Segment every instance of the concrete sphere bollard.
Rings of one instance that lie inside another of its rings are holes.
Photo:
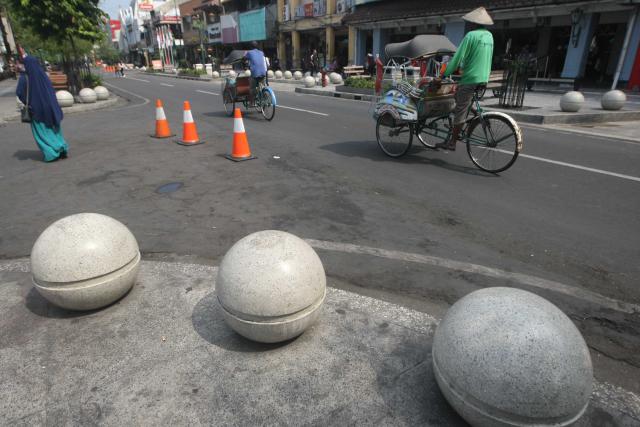
[[[593,385],[593,370],[588,348],[578,329],[562,311],[546,300],[529,292],[513,288],[495,287],[475,291],[455,303],[448,311],[435,332],[432,350],[434,375],[445,397],[456,411],[473,426],[566,426],[572,424],[583,415],[588,405]]]
[[[73,96],[70,92],[63,90],[61,90],[56,92],[56,97],[60,107],[69,107],[73,105],[74,104],[74,100]]]
[[[314,77],[310,76],[305,76],[303,82],[305,87],[310,88],[315,86],[316,85],[316,81]]]
[[[247,77],[251,77],[251,75],[252,75],[250,70],[245,70],[242,75],[242,76]]]
[[[212,78],[216,78],[216,79],[220,77],[220,73],[217,71],[213,71],[212,74]]]
[[[304,240],[283,231],[268,230],[250,234],[233,245],[225,255],[219,267],[216,284],[218,299],[226,322],[238,333],[251,340],[268,343],[282,342],[302,334],[319,316],[326,294],[326,277],[321,261],[313,249]]]
[[[623,108],[626,102],[626,97],[625,93],[619,90],[612,90],[605,93],[601,99],[601,105],[603,109],[608,110],[619,110]]]
[[[294,79],[296,80],[300,80],[304,77],[303,76],[302,72],[298,71],[295,71],[293,75]]]
[[[96,92],[92,89],[88,88],[85,88],[80,91],[79,96],[82,103],[95,103],[97,100],[97,96]]]
[[[93,89],[95,92],[97,96],[97,100],[108,100],[109,98],[109,93],[108,89],[102,86],[98,86]]]
[[[283,78],[283,74],[282,71],[278,70],[273,74],[275,74],[275,78],[277,79],[281,79]]]
[[[233,78],[237,77],[237,73],[233,70],[231,70],[228,72],[228,76],[231,78]]]
[[[580,92],[576,91],[569,91],[563,95],[560,99],[560,107],[562,111],[567,112],[578,112],[583,105],[585,101],[584,96]]]
[[[38,237],[31,251],[31,268],[34,286],[42,296],[55,305],[72,310],[92,310],[111,304],[128,292],[134,284],[140,264],[140,254],[136,239],[126,226],[114,219],[104,215],[92,213],[82,213],[63,218],[53,223]]]
[[[293,75],[292,75],[291,71],[288,71],[288,70],[284,72],[284,78],[287,79],[292,79]]]
[[[274,79],[275,75],[273,71],[272,70],[268,70],[267,73],[267,77],[270,79]]]
[[[342,77],[340,74],[333,72],[329,75],[330,82],[333,84],[341,84],[342,82]]]

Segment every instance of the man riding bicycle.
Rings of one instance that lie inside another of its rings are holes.
[[[478,28],[466,34],[455,54],[447,66],[444,77],[448,77],[459,67],[463,69],[462,77],[455,94],[456,105],[454,111],[454,119],[452,132],[449,140],[436,144],[436,147],[454,151],[470,105],[473,101],[474,94],[479,85],[487,84],[490,75],[494,43],[492,34],[484,26],[493,25],[493,21],[484,7],[480,7],[462,16],[463,20],[476,25]]]
[[[253,105],[255,98],[260,82],[263,81],[267,73],[267,67],[265,57],[263,51],[259,50],[257,41],[253,41],[252,44],[253,49],[245,53],[245,56],[248,60],[251,73],[251,86],[250,101]]]

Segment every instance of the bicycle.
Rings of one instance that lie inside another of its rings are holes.
[[[271,121],[275,117],[276,102],[275,95],[272,90],[268,85],[266,78],[259,79],[258,84],[253,103],[250,100],[250,93],[253,89],[251,86],[250,77],[237,77],[232,82],[229,78],[225,83],[223,94],[223,102],[225,110],[228,116],[233,116],[236,102],[242,103],[246,109],[255,108],[257,112],[261,112],[263,116],[267,121]]]
[[[480,93],[484,88],[479,84],[474,94],[473,101],[467,111],[467,117],[463,125],[461,140],[466,144],[467,152],[472,162],[480,169],[492,173],[498,173],[506,170],[513,165],[523,147],[522,134],[520,129],[515,120],[506,114],[499,112],[484,112],[480,104]],[[412,146],[414,134],[426,148],[434,149],[437,142],[447,140],[450,136],[453,125],[450,113],[439,115],[435,117],[420,117],[416,120],[404,120],[394,115],[392,111],[382,111],[376,122],[376,136],[378,144],[384,153],[391,157],[397,158],[407,153]],[[429,102],[427,99],[420,102]]]

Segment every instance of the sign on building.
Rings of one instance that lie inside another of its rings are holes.
[[[207,28],[207,32],[208,38],[209,43],[222,43],[222,30],[221,23],[215,23],[213,24],[209,24]]]
[[[266,20],[265,8],[259,9],[239,14],[240,26],[240,41],[244,42],[256,40],[266,40],[266,31],[265,18]]]
[[[229,14],[220,16],[220,22],[222,30],[222,42],[226,44],[227,43],[237,43],[239,40],[239,36],[238,13],[234,12]]]
[[[139,10],[144,11],[151,11],[154,9],[153,0],[138,0],[138,6]]]

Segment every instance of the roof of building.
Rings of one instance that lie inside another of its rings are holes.
[[[463,14],[477,7],[484,6],[490,13],[495,10],[525,7],[566,4],[584,2],[583,0],[431,0],[427,1],[421,0],[395,0],[374,3],[356,7],[355,11],[343,18],[343,23],[370,22],[438,15],[449,15],[458,13]]]

